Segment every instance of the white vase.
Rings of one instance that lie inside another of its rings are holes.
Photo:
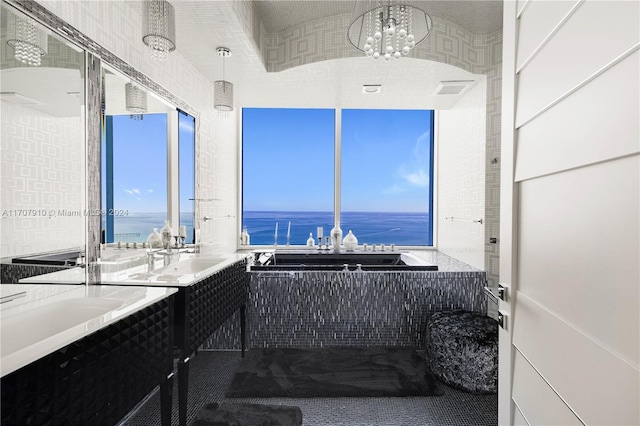
[[[163,241],[161,235],[158,233],[157,228],[153,228],[153,232],[149,236],[147,240],[147,245],[148,243],[149,248],[163,248]]]
[[[167,248],[169,246],[171,238],[172,238],[172,229],[169,223],[170,223],[169,220],[166,220],[164,225],[160,232],[162,241],[162,244],[163,248]]]
[[[352,232],[350,229],[348,233],[344,238],[343,243],[344,246],[347,251],[351,251],[355,250],[358,244],[358,241],[356,237]]]
[[[330,234],[333,247],[334,252],[339,252],[341,249],[342,236],[342,232],[341,227],[337,226],[332,229]]]
[[[315,245],[315,241],[313,237],[312,233],[310,233],[306,243],[307,247],[314,247]]]

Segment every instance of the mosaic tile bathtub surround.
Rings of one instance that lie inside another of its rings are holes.
[[[306,271],[290,273],[263,272],[250,274],[250,298],[247,310],[249,347],[283,347],[362,346],[383,345],[424,347],[424,334],[427,320],[434,312],[461,309],[486,314],[486,299],[483,291],[486,281],[485,272],[455,272],[439,273],[404,271],[400,272],[322,272]]]

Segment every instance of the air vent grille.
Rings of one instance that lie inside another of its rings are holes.
[[[435,95],[457,95],[461,94],[464,90],[475,82],[474,80],[459,80],[455,81],[443,81],[439,82],[434,92]]]

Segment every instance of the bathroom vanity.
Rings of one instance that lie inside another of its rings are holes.
[[[179,425],[186,425],[187,406],[188,402],[189,364],[190,358],[208,337],[236,312],[240,310],[242,353],[244,357],[246,320],[245,312],[249,289],[246,268],[246,260],[241,255],[230,255],[231,259],[226,262],[209,265],[211,274],[202,278],[198,278],[195,282],[177,287],[178,292],[176,296],[174,329],[175,335],[175,346],[180,352],[178,360],[178,391]]]
[[[163,287],[143,288],[116,286],[40,285],[2,285],[1,322],[1,361],[2,425],[42,424],[77,424],[114,425],[159,384],[161,389],[162,425],[170,425],[173,357],[173,312],[176,289]]]
[[[182,252],[173,264],[164,265],[161,259],[149,268],[144,250],[139,250],[142,262],[136,261],[132,251],[124,251],[119,263],[113,256],[112,261],[101,263],[102,286],[115,286],[129,288],[172,288],[176,293],[174,297],[175,312],[172,323],[173,337],[173,345],[178,351],[177,371],[178,375],[178,405],[180,425],[186,425],[188,394],[188,372],[190,359],[210,335],[239,310],[240,314],[240,337],[243,355],[245,346],[245,314],[249,291],[246,254],[226,254],[196,255]],[[83,271],[79,268],[22,279],[20,283],[71,282],[78,279]]]

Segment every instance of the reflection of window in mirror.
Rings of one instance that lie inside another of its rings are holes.
[[[1,160],[0,177],[2,224],[0,257],[14,259],[36,254],[47,254],[37,257],[45,262],[51,253],[71,265],[85,247],[85,180],[84,101],[84,52],[31,19],[3,3],[1,7],[0,74]]]
[[[108,66],[103,66],[104,102],[104,126],[102,134],[102,175],[103,241],[107,243],[122,242],[146,242],[155,227],[159,233],[168,219],[174,236],[180,236],[180,225],[184,226],[185,234],[192,235],[185,230],[193,228],[193,209],[189,198],[194,198],[194,174],[195,122],[194,118],[179,111],[174,107]]]

